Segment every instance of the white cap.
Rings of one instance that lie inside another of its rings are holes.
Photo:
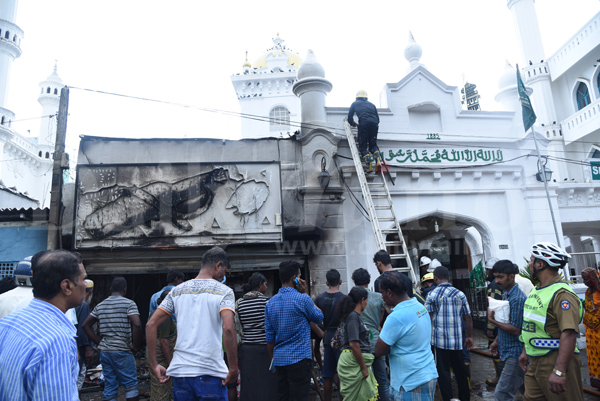
[[[433,259],[429,265],[428,272],[432,272],[438,267],[443,265],[436,259]]]
[[[496,262],[497,263],[499,260],[499,258],[494,257],[490,257],[486,262],[485,265],[485,269],[492,269]]]
[[[426,256],[422,256],[420,259],[420,266],[423,266],[431,263],[431,259]]]

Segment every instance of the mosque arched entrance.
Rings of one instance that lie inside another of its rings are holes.
[[[410,218],[400,223],[407,245],[409,254],[414,267],[418,269],[420,257],[426,256],[432,259],[436,259],[444,266],[449,268],[453,285],[467,295],[476,320],[486,311],[485,298],[485,292],[470,285],[470,274],[474,267],[479,263],[485,264],[485,260],[490,257],[492,236],[486,225],[479,220],[442,211],[435,211],[430,213]],[[396,268],[407,264],[404,259],[392,260]],[[390,248],[389,253],[401,253],[401,249]],[[387,237],[388,241],[398,240],[391,234]],[[421,273],[417,271],[420,277]]]

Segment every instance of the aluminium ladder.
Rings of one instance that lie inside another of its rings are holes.
[[[413,288],[418,288],[420,282],[415,273],[412,264],[399,222],[397,217],[384,172],[376,173],[372,180],[368,180],[363,168],[356,142],[349,123],[345,120],[344,122],[345,130],[352,157],[359,181],[363,197],[365,201],[367,210],[375,238],[378,250],[387,250],[392,260],[405,259],[407,266],[396,268],[394,269],[401,272],[407,273],[413,284]],[[393,241],[386,241],[386,234],[396,234],[399,240]],[[389,252],[388,247],[399,247],[400,245],[402,249],[402,253],[397,253]],[[381,229],[381,222],[386,222],[391,223],[392,227]],[[384,200],[375,205],[374,198]],[[380,183],[375,180],[375,177],[381,177]],[[378,214],[378,212],[386,215]]]

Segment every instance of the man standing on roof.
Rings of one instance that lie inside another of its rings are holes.
[[[571,256],[558,246],[548,242],[541,242],[532,246],[529,267],[531,275],[537,278],[540,282],[531,292],[525,302],[521,338],[524,348],[519,359],[520,366],[526,372],[524,381],[525,387],[524,400],[577,401],[583,400],[583,390],[581,372],[581,358],[576,343],[579,327],[583,314],[583,308],[577,295],[562,278],[558,271],[565,266]]]
[[[358,127],[358,149],[366,172],[370,172],[375,170],[376,166],[380,164],[381,160],[380,152],[377,146],[377,139],[379,120],[378,112],[374,104],[367,100],[367,93],[363,90],[359,90],[356,95],[356,99],[350,107],[347,120],[352,127]],[[359,125],[354,120],[354,114],[358,115]]]

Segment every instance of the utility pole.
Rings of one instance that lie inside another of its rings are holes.
[[[57,128],[53,163],[51,191],[47,246],[47,250],[54,250],[58,249],[60,230],[60,217],[62,209],[63,168],[68,167],[68,159],[65,153],[65,147],[67,123],[69,95],[69,88],[66,86],[61,89],[61,93],[57,121]]]

